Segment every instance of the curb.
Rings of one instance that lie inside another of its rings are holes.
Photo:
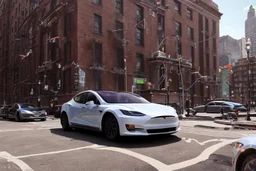
[[[256,126],[255,124],[245,123],[238,122],[228,121],[215,120],[214,123],[226,125],[230,125],[235,129],[245,129],[256,130]]]
[[[178,118],[181,120],[197,120],[201,121],[199,120],[204,121],[213,121],[217,118],[207,117],[196,117],[198,116],[192,117],[182,117],[182,116]]]
[[[203,125],[195,125],[194,127],[202,128],[213,129],[225,130],[229,130],[233,128],[231,127],[218,127]]]

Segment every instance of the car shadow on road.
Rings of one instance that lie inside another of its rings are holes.
[[[81,130],[83,129],[72,131],[67,132],[63,131],[60,127],[55,129],[50,129],[51,133],[61,136],[62,136],[76,140],[86,141],[91,143],[100,145],[116,147],[125,148],[141,148],[158,146],[175,143],[176,143],[182,140],[178,137],[174,135],[167,135],[147,136],[138,136],[120,137],[118,141],[111,141],[106,139],[102,133],[88,130]]]

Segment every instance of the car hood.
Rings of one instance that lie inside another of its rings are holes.
[[[238,142],[242,143],[244,145],[255,145],[256,143],[256,136],[246,136],[248,137],[244,137],[238,140]]]
[[[128,104],[112,104],[109,106],[114,107],[123,110],[135,111],[140,112],[149,116],[154,117],[166,115],[169,116],[173,116],[177,117],[177,115],[176,110],[172,107],[157,104],[151,103],[150,103],[130,104],[132,103]]]
[[[42,111],[42,109],[38,108],[23,108],[19,110],[23,111]]]
[[[193,108],[198,108],[205,107],[205,105],[198,105],[200,106],[196,106]]]

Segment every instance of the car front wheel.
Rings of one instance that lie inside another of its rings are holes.
[[[252,154],[248,156],[247,156],[244,162],[243,161],[242,170],[240,171],[255,171],[256,165],[256,154]]]
[[[66,113],[64,113],[61,115],[61,119],[59,120],[61,120],[61,124],[64,131],[69,131],[71,129],[69,123],[68,117]]]
[[[115,116],[111,115],[108,115],[104,121],[103,125],[104,127],[103,126],[103,131],[107,139],[112,140],[117,140],[120,135],[119,131],[119,127],[117,119],[116,120]]]

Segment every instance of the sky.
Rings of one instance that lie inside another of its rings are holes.
[[[220,23],[220,36],[226,35],[230,35],[232,37],[236,39],[241,39],[239,38],[245,37],[245,28],[244,24],[247,17],[247,13],[250,5],[256,6],[256,0],[212,0],[219,5],[219,12],[223,13]]]

